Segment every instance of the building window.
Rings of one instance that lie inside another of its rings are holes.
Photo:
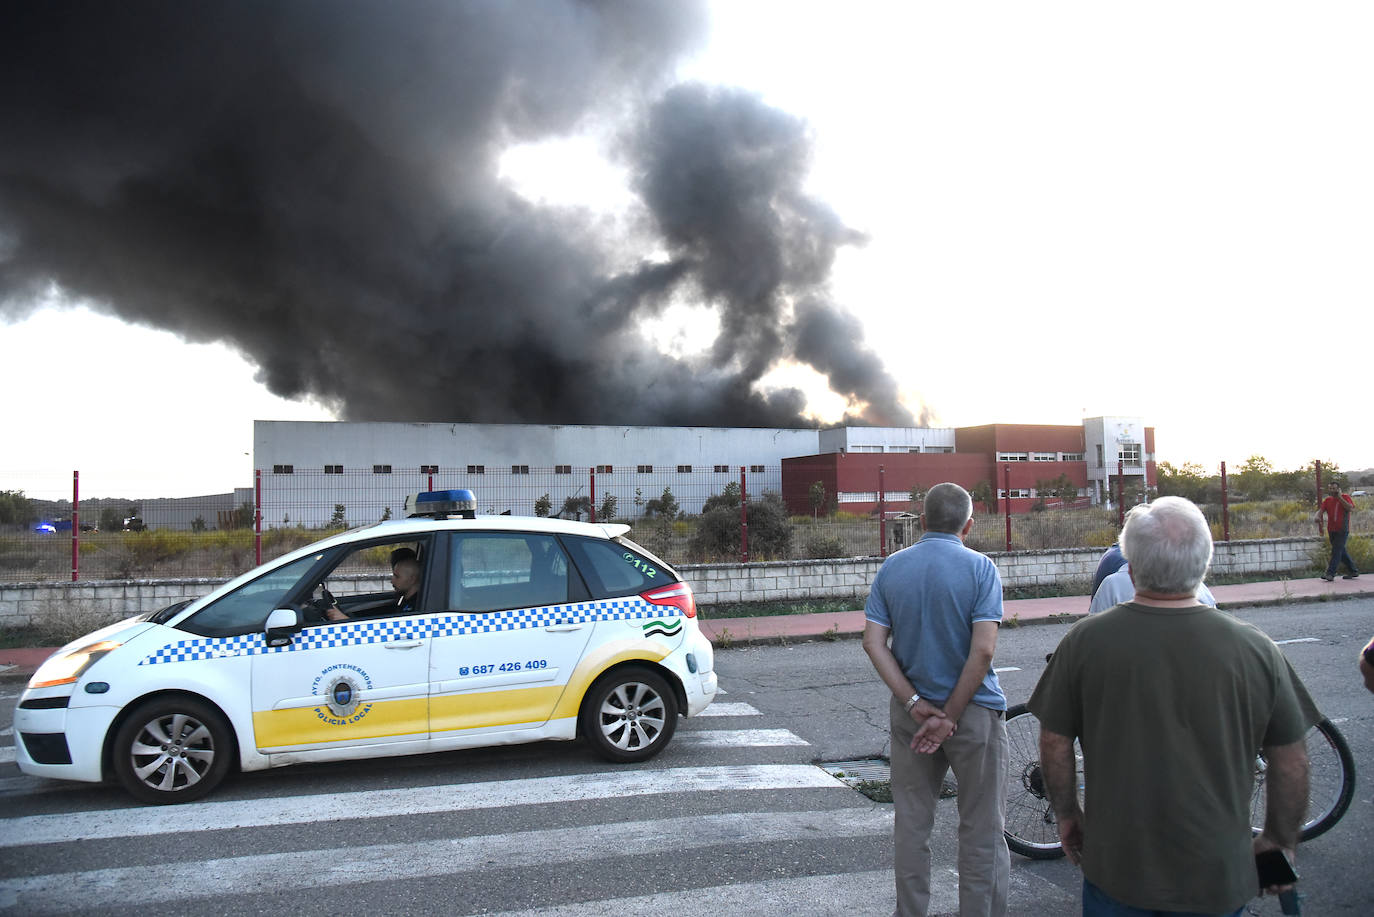
[[[387,465],[377,464],[373,466],[373,474],[392,474],[392,465]]]
[[[511,474],[521,474],[526,475],[530,474],[528,465],[511,465]]]
[[[653,465],[637,465],[637,473],[645,474],[649,474],[653,473]]]
[[[1119,444],[1119,456],[1124,465],[1132,467],[1137,467],[1141,465],[1141,443],[1123,442]]]
[[[439,474],[439,465],[420,465],[420,474]]]
[[[1031,461],[1038,462],[1053,462],[1059,460],[1058,453],[1052,452],[1033,452],[1031,455]]]
[[[1008,495],[1013,498],[1029,498],[1033,496],[1032,489],[1013,489],[1009,492],[1002,489],[998,489],[998,499],[1005,499]]]
[[[683,474],[688,473],[692,473],[693,466],[689,465],[677,465],[677,473]]]
[[[1096,466],[1100,468],[1104,467],[1104,449],[1103,444],[1095,444],[1096,454]]]
[[[279,464],[273,466],[273,474],[293,474],[294,470],[294,466],[289,464]]]
[[[467,465],[467,474],[485,474],[485,465],[471,465]]]
[[[572,472],[570,464],[554,465],[554,473],[557,474],[570,475]]]
[[[324,474],[343,474],[343,465],[324,465]]]
[[[924,449],[925,452],[935,454],[953,454],[955,451],[954,447],[950,446],[926,446]]]
[[[766,467],[762,465],[750,465],[748,470],[752,473],[763,473]]]
[[[1024,462],[1029,461],[1029,454],[1025,452],[997,452],[997,462]]]
[[[885,450],[882,445],[864,445],[854,444],[849,447],[850,451],[854,453],[881,453]]]
[[[613,465],[596,465],[596,472],[602,474],[609,474],[613,473]]]
[[[1085,457],[1083,452],[1078,452],[1076,453],[1061,453],[1061,461],[1072,462],[1083,462]]]
[[[730,466],[726,465],[714,465],[714,472],[719,473],[730,473]]]

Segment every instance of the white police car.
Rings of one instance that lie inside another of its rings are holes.
[[[116,778],[134,797],[157,804],[193,800],[212,790],[234,766],[254,770],[301,762],[365,758],[582,736],[604,758],[618,762],[644,761],[660,752],[672,738],[679,716],[701,713],[717,693],[712,648],[697,626],[693,591],[671,568],[623,536],[628,526],[505,516],[477,517],[468,491],[439,491],[407,499],[417,515],[340,534],[273,560],[198,599],[112,625],[65,646],[37,670],[17,705],[14,721],[17,766],[30,775],[86,781]],[[405,556],[420,564],[419,591],[408,601],[378,583]]]

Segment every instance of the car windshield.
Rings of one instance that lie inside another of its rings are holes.
[[[262,629],[270,612],[278,607],[300,582],[324,557],[324,553],[313,553],[267,573],[242,586],[202,609],[180,625],[180,629],[204,636],[231,636],[249,633]]]

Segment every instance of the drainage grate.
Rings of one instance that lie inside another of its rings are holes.
[[[879,758],[870,758],[831,762],[819,762],[818,766],[852,787],[864,782],[885,783],[890,781],[890,766],[887,760]]]

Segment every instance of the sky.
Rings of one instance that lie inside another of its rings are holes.
[[[891,383],[909,413],[939,427],[1007,423],[1069,424],[1103,414],[1142,417],[1155,428],[1158,460],[1234,467],[1255,453],[1286,469],[1320,458],[1350,469],[1374,467],[1374,437],[1360,417],[1359,342],[1369,326],[1374,241],[1374,121],[1367,117],[1374,83],[1374,8],[1365,3],[943,4],[729,1],[709,4],[705,30],[675,57],[664,85],[686,81],[745,90],[797,120],[810,143],[801,188],[855,232],[836,238],[827,274],[814,288],[863,329],[855,353],[878,368],[873,393]],[[0,487],[46,498],[70,496],[72,469],[82,472],[83,495],[170,496],[218,492],[250,484],[253,419],[330,420],[345,416],[338,399],[281,395],[280,367],[266,373],[242,338],[223,344],[201,329],[191,343],[171,331],[50,290],[0,313],[0,382],[11,395],[1,409]],[[498,181],[526,202],[630,225],[639,206],[632,161],[617,152],[626,125],[600,116],[507,142],[499,157]],[[641,326],[652,347],[686,361],[712,348],[730,314],[677,291]],[[836,423],[863,403],[827,390],[824,377],[785,347],[754,386],[802,388],[807,418]],[[0,269],[13,252],[0,232]]]

